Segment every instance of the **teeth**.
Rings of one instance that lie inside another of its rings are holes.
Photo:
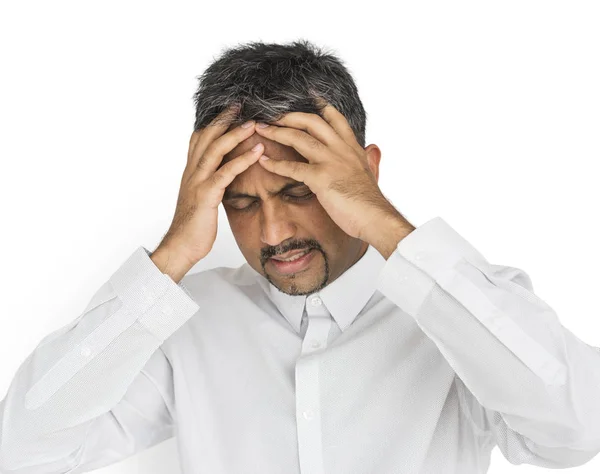
[[[290,262],[298,259],[307,254],[310,251],[306,251],[301,254],[296,255],[288,259],[275,259],[281,261]]]

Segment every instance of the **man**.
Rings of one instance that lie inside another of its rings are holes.
[[[44,338],[16,374],[1,407],[0,466],[5,473],[82,473],[113,463],[176,435],[184,473],[471,474],[487,472],[492,449],[497,445],[509,463],[561,468],[583,465],[600,451],[600,354],[563,327],[554,311],[533,293],[531,280],[522,269],[492,264],[439,216],[415,228],[383,195],[377,184],[380,150],[373,144],[365,147],[365,113],[350,74],[334,56],[323,53],[304,40],[285,45],[253,43],[227,51],[204,72],[196,96],[196,117],[173,223],[154,253],[140,245],[95,293],[83,313],[71,323]],[[216,235],[218,207],[221,202],[246,263],[238,268],[221,267],[186,275],[210,251]]]

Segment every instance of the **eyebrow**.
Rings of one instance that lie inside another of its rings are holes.
[[[226,188],[222,201],[227,201],[242,198],[249,198],[254,199],[259,197],[243,193],[233,192],[227,189]],[[297,187],[306,186],[304,182],[291,182],[282,187],[279,191],[272,192],[267,190],[268,195],[272,197],[283,193],[289,190]]]

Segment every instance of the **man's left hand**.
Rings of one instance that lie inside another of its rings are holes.
[[[300,112],[291,112],[265,128],[255,127],[257,133],[269,139],[292,147],[300,154],[307,159],[309,163],[272,159],[258,160],[266,170],[305,183],[315,194],[321,205],[332,219],[346,234],[364,241],[380,225],[389,219],[402,220],[402,216],[381,192],[376,179],[368,164],[367,153],[356,140],[354,133],[343,114],[327,102],[323,110],[323,116]]]

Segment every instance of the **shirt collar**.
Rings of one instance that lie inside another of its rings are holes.
[[[318,295],[339,326],[342,331],[349,327],[367,303],[377,289],[380,274],[386,262],[382,255],[373,247],[369,245],[363,256],[334,281],[319,291],[310,295],[289,295],[280,291],[262,275],[246,264],[253,272],[258,282],[269,299],[274,303],[281,313],[298,333],[300,333],[300,326],[307,298]]]

